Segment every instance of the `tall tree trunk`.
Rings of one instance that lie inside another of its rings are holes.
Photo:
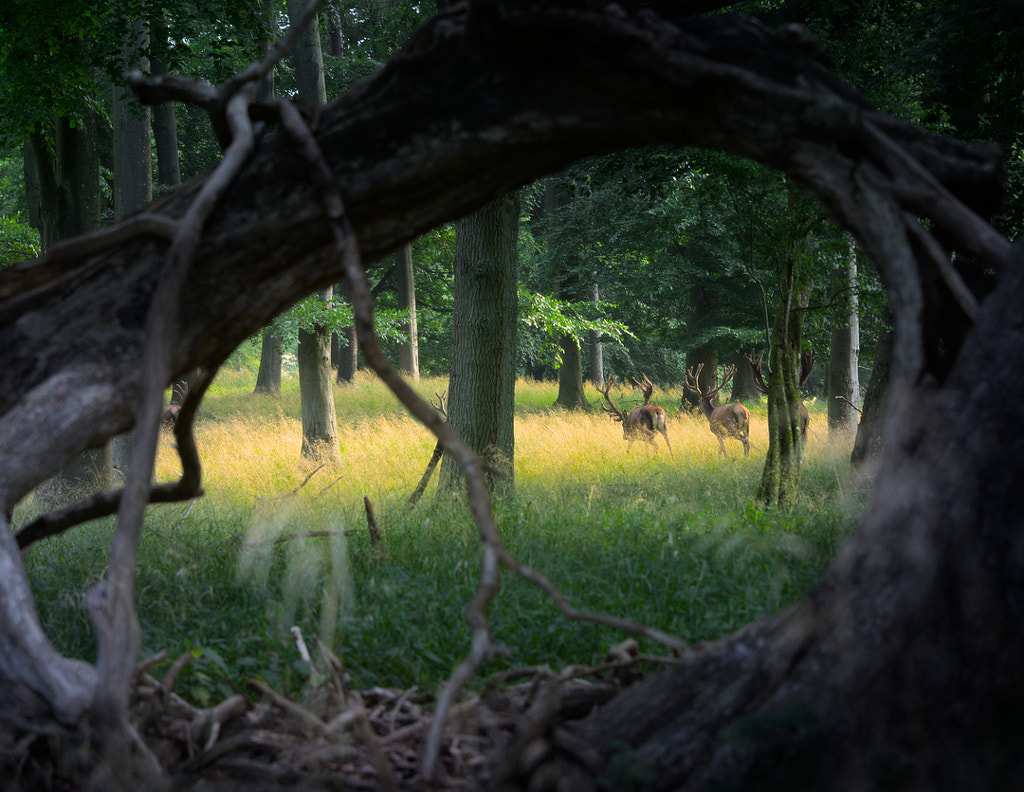
[[[405,311],[408,318],[403,328],[404,338],[400,348],[400,361],[399,368],[411,375],[414,380],[419,380],[418,336],[414,271],[411,244],[404,244],[396,254],[396,262],[398,270],[398,300],[400,310]]]
[[[753,378],[753,373],[746,357],[742,352],[733,358],[733,365],[735,365],[735,373],[731,382],[732,388],[730,396],[730,402],[742,402],[756,399],[758,395]]]
[[[558,393],[555,404],[563,409],[588,411],[592,408],[586,397],[583,380],[582,354],[579,342],[574,336],[564,335],[559,343],[560,347],[561,363],[558,370]]]
[[[300,330],[297,357],[302,423],[302,456],[315,460],[340,461],[336,414],[333,396],[333,382],[330,369],[330,331],[318,325],[312,331]],[[329,299],[330,290],[325,293]]]
[[[175,106],[173,102],[165,102],[152,106],[152,123],[157,162],[157,181],[161,190],[174,188],[180,185],[181,181],[176,122]],[[166,55],[168,36],[167,18],[165,12],[156,15],[151,33],[153,42],[152,72],[154,76],[167,74]]]
[[[882,433],[888,409],[888,393],[893,354],[894,333],[890,330],[885,332],[878,342],[872,373],[865,391],[862,416],[858,426],[850,463],[859,475],[869,478],[873,476],[875,465],[880,458],[883,448]],[[891,318],[887,325],[891,327]]]
[[[770,374],[768,381],[768,412],[769,444],[757,497],[764,504],[789,509],[795,504],[799,485],[803,448],[799,409],[800,403],[799,384],[803,317],[809,298],[806,275],[801,269],[798,245],[794,245],[783,266],[782,301],[777,311],[769,356]]]
[[[495,200],[457,223],[456,236],[452,358],[448,403],[449,421],[456,432],[485,462],[497,475],[488,476],[491,488],[511,493],[514,485],[514,407],[517,313],[517,249],[519,214],[518,194],[510,193]],[[441,463],[440,486],[448,490],[461,480],[461,473],[452,457],[446,453]]]
[[[299,331],[297,355],[303,430],[302,455],[311,458],[340,459],[335,408],[333,396],[330,350],[330,331],[321,325],[309,330]],[[323,64],[318,22],[315,17],[300,37],[293,51],[300,101],[319,106],[326,101]],[[292,25],[297,24],[311,0],[288,0],[288,13]],[[331,289],[327,288],[318,295],[325,303],[331,300]]]
[[[590,406],[585,393],[583,381],[583,361],[579,338],[566,334],[559,341],[561,361],[557,371],[559,388],[555,404],[567,410],[589,410]],[[592,298],[592,289],[581,282],[580,273],[571,259],[564,259],[557,262],[558,273],[557,292],[559,299],[570,301]],[[544,197],[545,213],[552,224],[556,223],[559,213],[571,200],[566,179],[561,177],[551,177],[545,180],[546,185]]]
[[[261,353],[254,393],[268,396],[277,397],[281,395],[283,341],[280,330],[274,325],[268,325],[262,333]],[[278,31],[277,16],[269,0],[260,0],[260,9],[265,31],[265,35],[262,46],[264,57],[269,54]],[[257,99],[264,101],[273,97],[275,84],[275,69],[270,69],[261,79],[256,92]]]
[[[262,337],[260,362],[254,390],[255,394],[277,397],[281,396],[282,366],[282,344],[280,334],[276,327],[272,325],[264,329]]]
[[[856,245],[851,237],[843,270],[837,270],[833,285],[833,291],[837,296],[831,336],[831,350],[828,368],[828,391],[827,408],[829,435],[851,435],[857,432],[858,415],[855,406],[860,396],[859,373],[859,305],[857,287]]]
[[[350,325],[340,329],[336,334],[336,354],[335,350],[335,344],[332,344],[332,359],[337,370],[336,379],[337,384],[347,384],[352,382],[358,369],[358,346],[355,327]],[[341,299],[350,302],[347,283],[342,283],[339,287]]]
[[[153,197],[150,108],[141,104],[124,83],[115,82],[112,90],[114,219],[119,221],[150,203]],[[140,20],[127,21],[127,30],[122,53],[123,71],[137,69],[145,73],[149,68],[149,60],[140,54],[149,43],[144,23]],[[116,436],[111,443],[112,464],[119,471],[126,471],[134,433],[130,432]],[[172,103],[165,103],[162,107],[173,108]]]
[[[596,386],[602,387],[605,381],[603,353],[603,346],[598,332],[592,330],[588,334],[589,358],[589,379]],[[597,271],[591,273],[590,294],[590,300],[596,309],[599,304],[599,287],[597,281]]]
[[[358,368],[358,347],[355,327],[350,325],[340,329],[332,335],[332,364],[336,371],[336,383],[341,384],[352,383]],[[336,3],[331,3],[326,6],[329,55],[341,59],[345,54],[342,16]],[[335,288],[335,301],[351,303],[346,283]],[[419,374],[418,363],[418,345],[415,351],[416,360],[414,369],[417,379]],[[344,82],[344,73],[335,76]],[[415,324],[415,314],[411,320]],[[411,333],[412,338],[417,338]]]

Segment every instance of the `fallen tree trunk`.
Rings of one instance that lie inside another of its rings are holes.
[[[820,65],[813,42],[797,29],[770,31],[739,17],[671,18],[647,10],[574,3],[509,3],[460,6],[428,23],[387,67],[320,112],[316,131],[366,261],[383,257],[418,234],[583,156],[647,142],[716,147],[785,170],[807,186],[874,260],[888,289],[897,328],[884,460],[864,523],[822,583],[802,603],[713,646],[689,652],[679,667],[627,692],[588,721],[584,734],[608,754],[628,745],[633,771],[657,774],[649,788],[694,788],[786,778],[854,788],[888,773],[922,788],[938,777],[962,787],[976,774],[1016,772],[1007,746],[1023,724],[1014,706],[1021,693],[1021,567],[1018,438],[1004,428],[1018,426],[1024,393],[1017,369],[1004,363],[1021,350],[1020,320],[1011,313],[1021,294],[1020,261],[1006,267],[1010,247],[977,214],[993,211],[1002,186],[999,152],[930,136],[870,108]],[[47,257],[0,273],[0,515],[73,456],[134,425],[145,329],[171,223],[183,217],[204,183],[200,179],[165,197],[124,233],[53,251]],[[256,147],[203,231],[176,310],[168,383],[192,369],[214,367],[237,345],[298,299],[341,278],[331,226],[302,158],[285,135],[268,135]],[[16,693],[0,704],[0,716],[13,721],[79,724],[93,702],[94,668],[57,657],[38,627],[14,536],[4,526],[0,538],[0,683]],[[991,294],[968,292],[941,244],[1003,274]]]

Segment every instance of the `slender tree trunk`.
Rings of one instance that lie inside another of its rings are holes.
[[[113,172],[114,218],[119,221],[150,203],[153,196],[150,108],[141,104],[125,84],[114,82],[112,101],[113,139]],[[140,54],[148,44],[148,37],[142,20],[133,20],[128,26],[122,55],[124,70],[137,69],[145,73],[149,68],[149,60]],[[116,436],[111,443],[112,464],[119,471],[126,471],[134,435],[133,431]],[[162,106],[174,108],[170,102]]]
[[[414,380],[419,380],[418,336],[414,270],[411,245],[406,243],[396,254],[396,263],[398,267],[398,300],[400,309],[406,312],[408,320],[403,329],[405,337],[400,347],[400,361],[399,368],[411,375]]]
[[[589,357],[589,380],[597,386],[603,386],[605,381],[603,354],[603,346],[600,340],[600,334],[595,331],[590,331],[588,335]],[[592,304],[597,307],[599,303],[599,289],[597,281],[597,271],[591,273],[590,298]]]
[[[358,347],[355,328],[351,325],[342,328],[332,335],[332,364],[336,371],[336,383],[341,384],[352,383],[358,368]],[[343,60],[345,54],[342,16],[336,3],[326,5],[329,55]],[[341,284],[340,288],[335,286],[335,300],[346,303],[351,302],[346,284]],[[415,351],[416,361],[414,369],[418,378],[418,346]],[[344,80],[344,74],[338,74],[337,78]],[[414,340],[418,336],[411,331],[411,336]],[[411,321],[415,322],[415,315]]]
[[[358,369],[358,346],[355,327],[351,325],[340,329],[336,334],[337,348],[337,354],[335,355],[332,348],[332,358],[337,370],[336,380],[338,384],[347,384],[352,382]],[[350,303],[347,284],[339,285],[341,299]]]
[[[859,475],[868,478],[873,476],[875,465],[880,457],[883,449],[882,432],[888,410],[888,393],[893,354],[893,333],[890,329],[879,339],[871,376],[865,392],[862,416],[858,426],[854,447],[851,456],[852,465]]]
[[[254,393],[278,398],[281,394],[283,341],[279,330],[273,324],[263,329],[260,360]],[[260,6],[265,32],[263,47],[264,57],[268,54],[277,35],[277,17],[273,10],[269,0],[260,0]],[[275,70],[271,68],[262,78],[257,88],[256,97],[261,100],[266,100],[274,96]]]
[[[152,107],[152,123],[157,161],[157,180],[161,189],[169,189],[179,186],[181,182],[176,122],[175,106],[173,102],[163,102]],[[165,12],[156,15],[152,34],[154,54],[152,60],[152,72],[154,76],[167,74],[166,49],[168,38],[167,18]]]
[[[828,369],[828,392],[827,407],[829,435],[851,435],[857,432],[858,415],[854,406],[860,399],[859,370],[859,307],[856,287],[857,278],[856,247],[851,237],[844,269],[836,273],[832,289],[838,296],[833,318],[833,327],[831,335],[831,350]]]
[[[303,428],[302,455],[311,458],[340,459],[335,409],[333,397],[330,351],[330,331],[320,325],[309,331],[299,331],[297,355]],[[301,36],[293,52],[300,100],[310,104],[322,105],[326,100],[322,54],[320,44],[318,20],[314,19]],[[291,23],[296,25],[311,0],[287,0],[288,12]],[[320,297],[325,303],[331,300],[331,288],[320,293]]]
[[[513,416],[515,381],[517,303],[517,247],[519,216],[519,197],[514,192],[495,200],[457,223],[456,234],[454,299],[455,303],[452,332],[452,365],[449,386],[448,419],[453,428],[496,474],[489,477],[490,487],[511,494],[514,483],[514,443]],[[454,459],[446,454],[441,463],[440,486],[448,490],[462,479]]]
[[[589,411],[590,406],[585,393],[583,379],[583,358],[579,338],[565,334],[559,341],[561,362],[557,370],[559,388],[555,404],[565,409]],[[593,290],[590,285],[584,286],[580,281],[580,273],[571,260],[560,260],[558,264],[559,274],[557,286],[558,298],[565,300],[593,299]],[[551,177],[546,180],[544,199],[545,212],[552,223],[556,222],[560,211],[571,202],[566,179],[559,177]]]
[[[23,158],[23,170],[29,219],[29,224],[40,232],[42,239],[42,225],[40,217],[40,187],[38,167],[31,139],[27,139],[22,146]]]

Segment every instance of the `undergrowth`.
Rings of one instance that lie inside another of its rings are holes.
[[[219,375],[200,412],[197,427],[206,495],[195,502],[150,507],[139,555],[138,600],[147,656],[163,649],[196,657],[175,688],[200,704],[222,697],[255,676],[286,692],[300,687],[308,671],[295,650],[289,628],[297,624],[308,640],[318,635],[343,659],[355,685],[436,688],[468,650],[469,632],[463,614],[477,581],[480,542],[461,497],[435,494],[433,486],[413,510],[405,505],[429,458],[435,442],[378,382],[367,376],[336,390],[342,465],[320,469],[302,458],[297,384],[287,379],[280,399],[252,395],[253,375],[229,370]],[[823,416],[812,412],[813,434],[804,467],[800,503],[792,513],[762,510],[753,503],[767,441],[763,406],[753,405],[752,454],[747,460],[734,440],[723,459],[704,419],[677,413],[679,394],[655,393],[669,412],[670,455],[659,437],[658,453],[639,442],[628,453],[620,428],[596,407],[590,415],[554,410],[555,385],[520,382],[517,392],[515,497],[494,503],[503,538],[514,557],[552,578],[577,608],[628,617],[695,642],[723,637],[751,620],[795,602],[823,572],[856,519],[861,504],[845,490],[849,446],[829,446]],[[41,621],[61,653],[93,660],[96,642],[84,607],[85,593],[103,575],[114,522],[107,520],[79,527],[34,548],[25,559]],[[561,666],[594,661],[625,635],[604,627],[566,621],[543,592],[508,574],[489,614],[494,640],[509,652],[488,664],[483,673],[521,665]],[[164,438],[156,478],[173,479],[180,472],[169,438]],[[363,498],[369,499],[383,535],[382,546],[371,547]],[[444,390],[443,380],[424,380],[415,385],[424,398]],[[32,517],[30,503],[15,513],[16,525]],[[615,395],[624,403],[637,395],[624,390]],[[642,641],[644,650],[665,653],[663,648]]]

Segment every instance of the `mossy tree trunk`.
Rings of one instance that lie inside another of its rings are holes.
[[[799,383],[803,317],[809,298],[809,279],[806,272],[806,265],[795,246],[792,255],[788,256],[782,266],[783,298],[777,311],[772,333],[772,344],[769,354],[770,375],[768,379],[768,447],[757,498],[762,504],[789,509],[794,505],[798,491],[803,452],[803,444],[801,432]]]

